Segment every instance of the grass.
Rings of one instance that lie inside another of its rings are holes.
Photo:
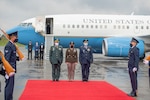
[[[8,41],[3,35],[0,39],[0,46],[5,46],[8,42]],[[25,45],[18,43],[17,42],[17,46],[21,47]]]

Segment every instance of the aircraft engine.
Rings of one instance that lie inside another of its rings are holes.
[[[130,42],[132,38],[124,38],[120,37],[122,38],[118,37],[113,37],[109,38],[105,38],[103,41],[102,46],[102,52],[105,56],[114,57],[128,57],[128,54],[130,46]],[[137,46],[139,48],[140,54],[139,53],[140,58],[144,57],[145,53],[145,49],[144,42],[143,40],[138,39],[139,42]]]

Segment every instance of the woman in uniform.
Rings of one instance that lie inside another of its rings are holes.
[[[74,47],[74,42],[70,42],[69,48],[66,50],[66,55],[65,59],[66,57],[65,61],[67,65],[68,69],[68,77],[69,81],[75,80],[74,79],[74,77],[75,67],[78,61],[78,56],[77,51]]]

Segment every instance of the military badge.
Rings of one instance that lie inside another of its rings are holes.
[[[89,53],[90,49],[90,48],[88,48],[87,50]]]

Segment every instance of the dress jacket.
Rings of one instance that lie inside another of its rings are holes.
[[[128,53],[129,58],[128,65],[129,70],[131,70],[135,67],[136,67],[138,71],[139,65],[138,67],[139,63],[139,48],[138,48],[135,46],[129,49],[129,55]]]
[[[15,44],[10,41],[6,44],[6,45],[4,49],[4,54],[5,58],[14,69],[16,70],[16,62],[17,58],[16,53],[16,48]]]
[[[66,50],[66,53],[65,62],[69,62],[72,63],[78,62],[77,50],[74,48],[73,49],[69,48]]]
[[[91,47],[89,46],[87,46],[87,48],[83,46],[81,46],[80,49],[79,58],[79,62],[82,64],[89,64],[93,62],[93,51]]]
[[[61,46],[55,47],[57,46],[51,46],[49,53],[49,60],[51,63],[52,64],[62,64],[63,60],[63,47]]]

